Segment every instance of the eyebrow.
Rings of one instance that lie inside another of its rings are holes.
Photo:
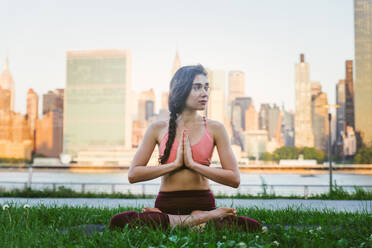
[[[203,83],[197,82],[195,83],[192,84],[194,85],[202,85]],[[204,83],[205,85],[209,85],[209,82],[205,82],[207,83]]]

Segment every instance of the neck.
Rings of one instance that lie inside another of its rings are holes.
[[[199,115],[196,110],[193,110],[185,109],[179,117],[178,120],[185,126],[191,123],[198,121],[199,117]]]

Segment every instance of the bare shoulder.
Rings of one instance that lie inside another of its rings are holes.
[[[169,123],[165,120],[157,120],[153,122],[152,122],[149,127],[150,129],[150,127],[154,129],[161,129],[167,126],[168,124]]]
[[[168,124],[166,120],[157,120],[153,122],[149,125],[148,130],[157,135],[165,128],[166,128]]]
[[[217,137],[226,132],[225,130],[225,126],[220,122],[215,120],[207,119],[207,125],[210,132],[214,138]]]

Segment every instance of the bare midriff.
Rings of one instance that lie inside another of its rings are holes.
[[[175,171],[163,176],[161,182],[160,191],[165,192],[175,191],[190,190],[207,190],[210,188],[208,179],[198,173],[186,168]]]

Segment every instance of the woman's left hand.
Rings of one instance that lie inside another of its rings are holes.
[[[187,168],[191,169],[194,163],[194,161],[192,155],[192,151],[188,134],[186,133],[183,140],[184,144],[184,163]]]

